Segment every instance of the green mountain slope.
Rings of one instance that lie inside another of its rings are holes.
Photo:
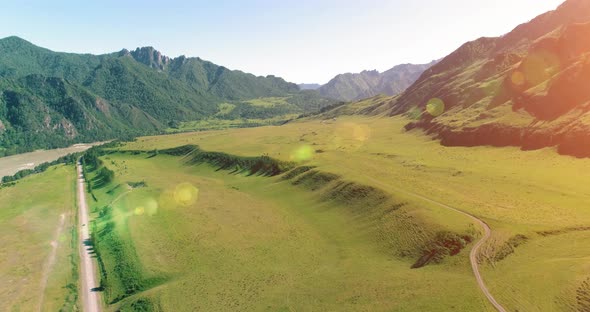
[[[154,130],[161,126],[159,122],[135,107],[128,105],[113,106],[107,101],[93,94],[84,88],[60,78],[53,77],[49,78],[39,75],[29,75],[22,78],[0,80],[0,87],[3,91],[0,100],[0,120],[3,120],[1,129],[2,145],[6,149],[8,154],[25,151],[37,147],[53,148],[63,146],[76,141],[89,141],[98,139],[133,135],[137,135],[146,131]]]
[[[229,104],[241,108],[226,118],[268,118],[282,115],[303,113],[309,110],[317,110],[335,102],[323,98],[316,92],[300,91],[297,85],[273,76],[262,77],[226,68],[198,58],[177,57],[172,60],[151,47],[138,48],[133,51],[123,50],[119,52],[101,55],[63,53],[47,50],[17,37],[0,38],[0,156],[33,149],[57,147],[77,142],[102,140],[132,135],[157,133],[177,122],[206,119],[214,116],[223,118],[222,112]],[[283,98],[286,104],[278,108],[271,105],[257,107],[249,101],[276,97]]]
[[[480,145],[519,146],[526,150],[553,146],[557,146],[560,153],[578,156],[590,156],[590,94],[588,87],[590,76],[590,2],[583,0],[568,0],[556,9],[517,27],[511,32],[499,38],[481,38],[465,44],[426,71],[415,83],[399,96],[379,99],[377,103],[364,109],[364,113],[406,114],[416,119],[407,129],[422,128],[441,140],[442,144],[468,146]]]
[[[29,42],[18,37],[12,36],[0,40],[0,77],[7,77],[12,78],[25,76],[31,74],[40,74],[48,76],[53,76],[79,82],[83,80],[92,69],[99,65],[102,60],[108,57],[107,55],[97,56],[86,54],[58,53],[36,46]]]
[[[321,95],[327,97],[345,101],[352,101],[367,98],[381,94],[390,95],[396,95],[402,92],[419,78],[424,71],[436,63],[436,60],[430,63],[418,65],[412,64],[406,64],[398,65],[382,73],[375,70],[371,71],[364,71],[360,73],[348,73],[338,75],[331,80],[326,84],[317,89]]]

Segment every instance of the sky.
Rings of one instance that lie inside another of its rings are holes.
[[[337,74],[375,69],[383,71],[401,63],[425,63],[444,57],[466,42],[484,36],[499,36],[543,13],[556,8],[564,0],[314,0],[221,0],[211,1],[185,0],[135,1],[111,0],[91,1],[1,0],[0,5],[0,38],[16,35],[43,47],[56,51],[100,54],[151,45],[172,58],[181,55],[200,57],[231,69],[237,69],[259,75],[275,75],[297,83],[325,83]]]

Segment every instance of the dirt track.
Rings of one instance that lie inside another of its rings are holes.
[[[477,241],[473,247],[470,252],[470,259],[471,265],[479,287],[484,294],[488,300],[494,307],[498,311],[503,312],[507,311],[496,300],[487,288],[479,270],[478,255],[480,247],[490,238],[491,234],[491,230],[489,226],[482,220],[474,216],[456,208],[447,205],[430,199],[420,195],[408,192],[404,192],[406,193],[442,207],[448,209],[452,210],[471,218],[474,222],[478,224],[482,227],[484,231],[484,235]]]
[[[79,252],[81,261],[80,262],[81,273],[80,275],[82,311],[89,312],[96,312],[100,311],[99,291],[98,293],[99,284],[96,277],[95,263],[91,253],[91,249],[89,227],[89,217],[84,186],[84,179],[82,175],[82,166],[78,161],[77,166],[78,179],[77,182],[78,197],[79,217],[79,239],[80,248]]]
[[[468,217],[481,226],[484,231],[484,235],[474,245],[470,252],[470,261],[472,268],[474,274],[479,287],[489,301],[498,312],[506,312],[506,310],[492,295],[487,288],[479,270],[478,255],[480,247],[491,237],[491,229],[484,221],[468,213],[440,202],[431,199],[419,194],[398,188],[392,188],[396,191],[425,201],[443,208],[457,212]],[[392,187],[386,185],[375,179],[370,178],[373,182],[381,185],[387,189]]]

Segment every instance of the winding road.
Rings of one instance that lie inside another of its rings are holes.
[[[84,186],[84,178],[82,174],[82,167],[79,160],[77,166],[78,179],[77,184],[79,215],[79,233],[80,251],[79,249],[81,274],[80,276],[82,305],[82,311],[89,312],[100,312],[100,307],[99,294],[97,290],[100,286],[96,278],[95,263],[92,254],[91,242],[89,228],[89,219],[88,208],[86,200],[86,194]]]
[[[439,206],[462,214],[468,217],[483,228],[485,234],[476,243],[471,250],[469,256],[473,272],[479,287],[489,301],[498,312],[506,312],[505,308],[501,304],[500,305],[487,288],[479,270],[479,265],[477,257],[481,246],[491,237],[491,229],[484,221],[470,214],[458,209],[436,201],[430,199],[421,195],[406,191],[402,191],[408,194],[417,197],[425,201],[435,204]]]
[[[477,257],[481,246],[491,237],[491,229],[484,221],[468,213],[440,202],[431,199],[422,195],[396,187],[389,186],[371,177],[367,177],[372,181],[383,186],[396,191],[422,200],[446,209],[454,211],[468,217],[481,226],[484,231],[483,236],[475,244],[471,250],[469,258],[477,283],[480,289],[495,309],[500,312],[506,312],[507,310],[495,299],[486,286],[479,269],[479,265]]]

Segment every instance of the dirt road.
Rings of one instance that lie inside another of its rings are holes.
[[[470,218],[477,224],[481,226],[484,231],[484,235],[474,245],[470,252],[470,263],[478,285],[480,289],[496,310],[500,312],[506,312],[506,310],[492,295],[487,288],[479,270],[478,255],[480,247],[491,237],[491,229],[484,221],[472,215],[461,210],[431,199],[419,194],[402,189],[389,186],[373,178],[368,178],[385,188],[393,189],[393,190],[422,200],[446,209],[454,211]]]
[[[78,193],[79,221],[79,238],[80,248],[79,252],[81,261],[80,262],[81,272],[80,279],[81,287],[82,311],[89,312],[96,312],[100,311],[99,291],[97,291],[100,285],[98,284],[96,276],[95,263],[91,253],[91,243],[89,229],[89,215],[84,186],[84,179],[82,175],[82,167],[79,161],[77,165],[78,177],[77,187]]]
[[[490,238],[491,234],[491,230],[487,224],[481,220],[473,216],[463,212],[458,211],[470,217],[484,229],[484,234],[480,240],[475,244],[470,253],[470,260],[475,277],[479,287],[487,298],[490,303],[500,312],[506,312],[506,310],[499,304],[486,287],[482,277],[479,271],[478,262],[477,257],[481,246],[486,240]]]
[[[478,255],[480,247],[491,237],[491,229],[484,221],[470,214],[458,209],[436,201],[432,200],[421,195],[405,191],[403,192],[414,196],[447,209],[455,211],[468,217],[483,228],[485,234],[476,243],[470,251],[470,260],[473,272],[479,287],[489,301],[498,312],[506,312],[505,308],[500,304],[496,300],[487,288],[479,270]]]

